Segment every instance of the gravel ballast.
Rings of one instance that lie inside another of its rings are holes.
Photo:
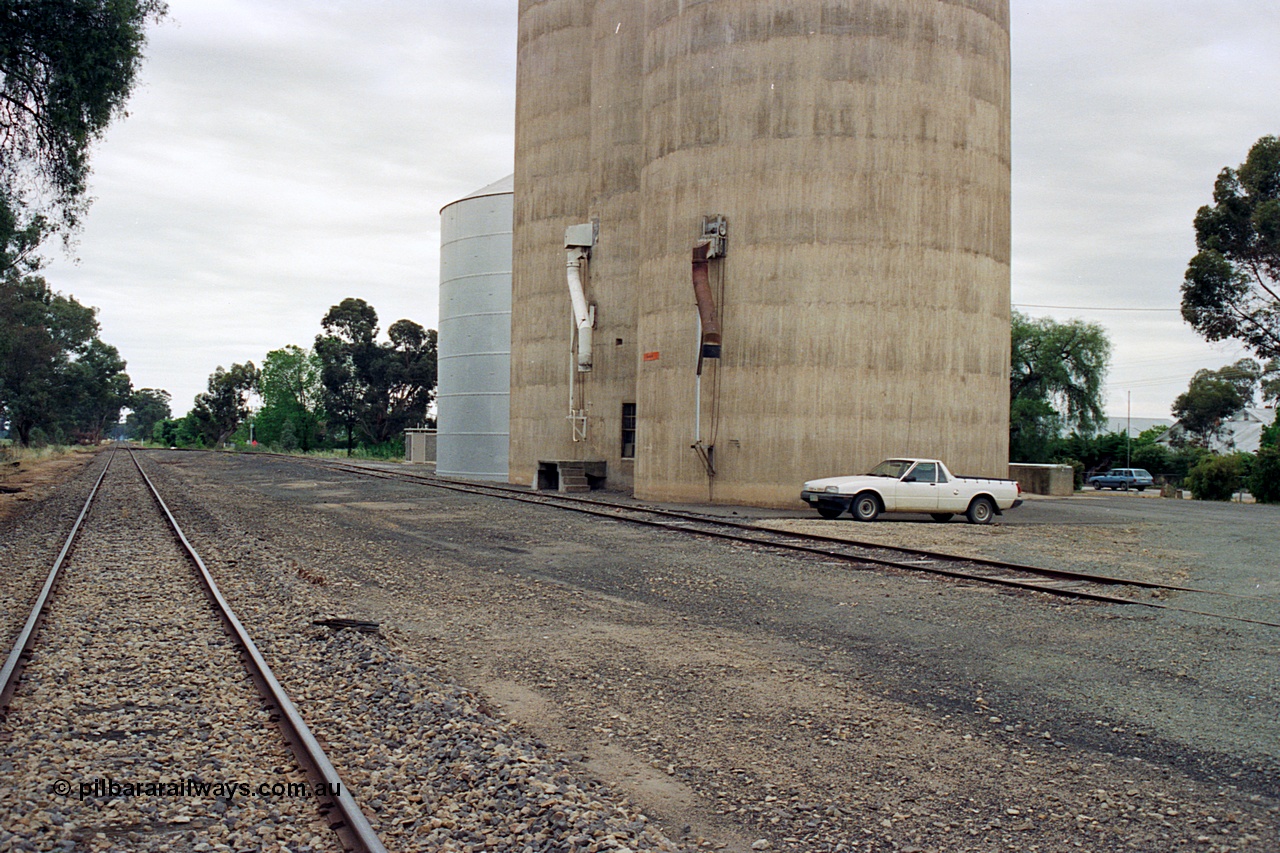
[[[0,802],[4,803],[0,848],[17,850],[84,849],[188,850],[192,849],[333,850],[337,845],[309,796],[272,796],[275,790],[300,792],[306,783],[259,699],[236,652],[130,462],[122,453],[109,470],[70,558],[63,566],[61,582],[5,721],[0,756]]]

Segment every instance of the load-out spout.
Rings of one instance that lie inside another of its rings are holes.
[[[582,263],[589,257],[589,249],[579,246],[571,246],[566,249],[566,264],[567,278],[577,332],[577,351],[576,360],[578,372],[589,372],[592,368],[592,328],[594,324],[594,306],[589,306],[586,300],[582,280]]]
[[[709,241],[702,241],[694,246],[692,254],[692,280],[695,298],[701,321],[701,354],[703,358],[719,358],[721,354],[722,335],[720,323],[709,281],[709,261],[711,245]]]

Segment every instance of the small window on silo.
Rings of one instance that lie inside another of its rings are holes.
[[[636,403],[622,403],[621,435],[621,458],[635,458],[636,427]]]

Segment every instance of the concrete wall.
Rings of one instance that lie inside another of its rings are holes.
[[[1009,57],[1007,0],[822,3],[817,0],[597,0],[524,0],[520,7],[516,173],[511,478],[531,483],[537,458],[607,459],[610,481],[631,479],[618,457],[620,404],[635,400],[640,415],[633,485],[639,497],[790,505],[803,478],[866,469],[886,455],[938,455],[956,470],[1001,477],[1006,473],[1009,333]],[[572,443],[567,422],[570,318],[561,240],[566,224],[599,220],[599,241],[592,258],[587,297],[598,304],[597,366],[577,390],[591,414],[587,441]],[[723,357],[695,376],[698,322],[691,291],[690,254],[706,213],[729,218],[729,252],[711,267],[724,327]],[[714,448],[714,478],[690,446],[697,441]]]
[[[1057,496],[1071,496],[1074,492],[1074,469],[1069,465],[1029,464],[1010,463],[1009,468],[1009,477],[1018,481],[1024,492],[1035,494]]]

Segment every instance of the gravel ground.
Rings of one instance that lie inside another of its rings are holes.
[[[399,851],[611,851],[675,851],[682,849],[649,827],[648,819],[631,804],[580,773],[512,724],[495,718],[484,702],[463,688],[437,678],[432,667],[408,667],[380,636],[315,624],[331,614],[325,573],[300,563],[288,549],[275,547],[256,519],[245,529],[223,515],[217,503],[183,490],[183,481],[170,475],[173,466],[148,465],[154,479],[226,595],[299,708],[388,849]]]
[[[558,804],[562,819],[531,795],[558,783],[553,802],[598,802],[614,821],[613,844],[741,850],[1280,850],[1276,631],[1176,613],[1081,605],[886,572],[867,572],[503,502],[340,474],[270,459],[162,453],[164,481],[190,487],[179,512],[236,595],[279,603],[280,615],[250,628],[330,746],[379,829],[406,827],[389,848],[456,849],[509,839],[525,818],[549,832],[595,819]],[[937,536],[1009,559],[1112,564],[1106,548],[1124,545],[1124,571],[1201,579],[1217,526],[1178,538],[1129,510],[1085,502],[1063,505],[1097,512],[1079,524],[1015,519],[980,533],[965,525],[823,523],[909,539]],[[515,804],[501,797],[506,739],[535,767]],[[382,637],[309,626],[311,616],[353,616],[382,622]],[[310,669],[347,672],[349,693],[309,695]],[[1274,557],[1250,567],[1245,557],[1224,583],[1277,582]],[[459,727],[473,732],[474,758],[440,734]],[[544,832],[530,849],[566,849]],[[1250,516],[1244,541],[1273,516]],[[816,524],[799,512],[771,523]]]
[[[87,455],[68,460],[60,460],[56,467],[58,476],[68,479],[63,488],[53,489],[44,476],[37,477],[29,469],[19,484],[16,477],[6,478],[5,483],[22,490],[0,495],[0,566],[3,572],[3,581],[0,585],[0,639],[17,636],[29,613],[31,605],[46,579],[48,572],[80,510],[101,466]],[[86,473],[86,465],[90,465],[93,476],[76,476]]]
[[[679,851],[682,847],[665,839],[633,805],[581,773],[512,724],[498,719],[470,692],[400,662],[383,637],[315,624],[322,576],[304,569],[286,553],[267,546],[257,532],[230,528],[191,498],[174,492],[175,479],[148,462],[149,469],[227,596],[389,849],[400,851]],[[265,737],[236,735],[252,702],[218,672],[221,641],[196,639],[184,594],[167,589],[152,570],[139,574],[122,568],[146,566],[168,547],[138,536],[136,519],[121,542],[119,527],[99,555],[91,542],[77,548],[76,563],[110,564],[111,591],[67,578],[65,615],[46,624],[40,662],[63,660],[67,643],[80,650],[91,672],[143,673],[149,645],[171,631],[166,648],[195,652],[191,662],[165,661],[159,676],[116,684],[100,721],[84,698],[103,689],[58,677],[78,667],[68,663],[54,673],[56,695],[50,700],[49,668],[30,667],[19,694],[36,693],[57,709],[47,720],[15,698],[0,770],[0,793],[15,806],[6,815],[0,850],[53,849],[60,838],[80,849],[335,849],[337,840],[321,826],[282,826],[276,799],[271,813],[188,795],[169,798],[173,809],[139,811],[128,798],[92,795],[70,808],[49,792],[55,778],[118,779],[181,769],[182,778],[249,780],[294,767],[290,758],[275,755],[264,765],[273,728]],[[212,705],[236,710],[210,722],[171,720],[163,698],[180,694],[185,707]],[[238,766],[215,739],[254,744],[259,763]],[[85,649],[125,651],[125,659],[89,660]],[[103,494],[121,520],[132,516],[118,494]],[[143,635],[149,642],[102,644],[102,636]],[[87,596],[92,615],[70,611],[71,603]],[[177,601],[160,616],[150,611],[153,601]],[[148,843],[157,824],[165,827],[163,841]],[[122,604],[140,603],[146,622]],[[61,746],[69,741],[78,749],[70,758]],[[131,593],[117,587],[124,582],[139,586]],[[33,555],[45,550],[29,542]]]

